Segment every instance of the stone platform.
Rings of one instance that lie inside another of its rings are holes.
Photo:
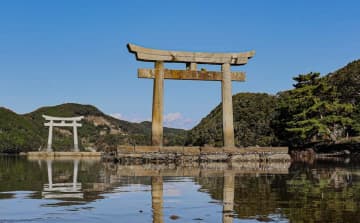
[[[173,146],[169,147],[149,146],[118,146],[117,151],[113,153],[105,155],[105,159],[112,159],[119,161],[158,162],[180,162],[184,161],[197,162],[210,162],[217,161],[215,162],[257,161],[290,161],[291,159],[288,153],[288,147],[249,147],[245,148],[227,147],[193,147]]]
[[[43,159],[41,158],[50,159],[59,159],[66,158],[64,159],[71,158],[95,158],[100,159],[102,155],[102,153],[100,152],[52,152],[41,151],[37,152],[29,152],[27,153],[27,157],[30,159]]]

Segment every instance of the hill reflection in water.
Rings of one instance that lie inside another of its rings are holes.
[[[359,205],[360,201],[360,168],[354,164],[315,163],[311,165],[296,162],[290,167],[288,163],[243,163],[239,164],[213,163],[200,164],[194,163],[187,166],[163,165],[123,165],[90,160],[37,160],[29,161],[22,157],[5,157],[0,157],[0,221],[70,222],[167,222],[261,222],[266,221],[289,222],[349,222],[360,217]]]

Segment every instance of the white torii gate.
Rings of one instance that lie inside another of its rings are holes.
[[[77,122],[81,121],[84,117],[85,116],[73,117],[55,117],[44,115],[43,114],[43,118],[47,121],[50,121],[45,123],[44,122],[44,126],[48,126],[49,128],[48,141],[47,148],[47,152],[52,152],[52,143],[53,131],[53,127],[73,127],[74,145],[74,151],[77,152],[79,151],[78,142],[78,138],[77,127],[81,127],[83,125],[82,124]]]

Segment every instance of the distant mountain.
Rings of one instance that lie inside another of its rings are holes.
[[[5,108],[0,108],[0,152],[12,152],[36,150],[46,147],[48,132],[48,128],[43,126],[45,121],[42,116],[44,114],[52,116],[68,117],[77,116],[85,116],[82,122],[83,126],[78,129],[80,147],[84,149],[89,148],[101,150],[114,149],[118,145],[150,145],[151,133],[151,122],[134,123],[117,119],[102,112],[94,106],[69,103],[55,106],[43,107],[24,115],[19,115]],[[55,128],[54,135],[53,146],[55,150],[68,150],[73,147],[72,128]],[[185,130],[169,128],[164,128],[164,145],[183,145],[186,132]]]

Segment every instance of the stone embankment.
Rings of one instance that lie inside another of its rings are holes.
[[[165,163],[200,162],[233,162],[256,161],[270,162],[274,161],[279,162],[289,162],[291,159],[288,153],[288,147],[259,147],[237,148],[202,147],[184,147],[180,146],[168,147],[146,146],[119,146],[115,152],[108,153],[104,157],[105,160],[112,160],[122,162],[130,162],[145,163],[150,162]]]

